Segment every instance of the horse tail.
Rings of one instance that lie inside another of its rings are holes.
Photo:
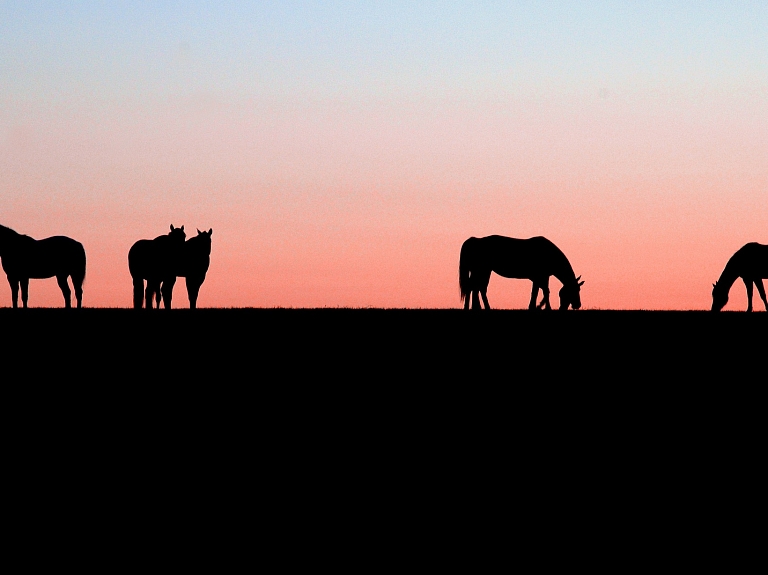
[[[78,242],[77,244],[78,250],[73,272],[70,274],[73,280],[73,284],[78,285],[81,289],[84,284],[86,276],[86,253],[82,244]]]
[[[83,257],[82,262],[82,280],[81,285],[84,285],[84,283],[86,279],[87,271],[87,267],[86,263],[87,263],[86,253],[83,247],[83,251],[82,253]]]
[[[466,301],[470,296],[471,292],[470,277],[474,256],[474,246],[476,238],[471,237],[462,244],[460,255],[459,270],[459,281],[460,295],[462,303]]]

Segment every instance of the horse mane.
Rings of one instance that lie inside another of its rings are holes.
[[[14,244],[18,242],[23,236],[14,230],[0,224],[0,238],[5,242],[10,244]]]
[[[565,277],[561,277],[556,272],[555,277],[564,285],[566,285],[566,279],[570,285],[570,283],[578,283],[574,269],[568,258],[562,250],[553,243],[549,242],[556,251],[563,267],[564,267]]]

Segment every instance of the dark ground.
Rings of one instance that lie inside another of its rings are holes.
[[[270,309],[122,310],[1,309],[6,470],[51,505],[103,498],[116,514],[153,514],[160,500],[175,520],[212,517],[229,531],[233,520],[269,525],[263,544],[281,546],[307,529],[315,535],[332,533],[364,547],[372,518],[379,528],[392,521],[400,526],[378,542],[403,534],[398,545],[415,545],[424,534],[447,529],[445,544],[472,524],[482,530],[501,525],[487,536],[512,538],[512,527],[539,534],[556,527],[600,539],[602,545],[652,545],[683,545],[679,531],[723,529],[764,510],[768,313],[578,311],[565,312],[339,309],[301,310]],[[628,521],[635,531],[650,521],[653,530],[626,536]],[[327,522],[330,516],[346,522],[343,530],[334,532]]]
[[[768,313],[577,311],[564,312],[343,309],[221,309],[136,311],[124,309],[1,309],[4,365],[16,374],[4,386],[6,394],[39,413],[49,409],[52,419],[75,413],[87,419],[104,417],[104,426],[123,421],[142,430],[146,424],[209,426],[214,429],[256,424],[311,434],[338,427],[353,436],[359,427],[384,435],[414,428],[427,435],[461,427],[473,435],[485,429],[490,437],[513,425],[521,434],[564,434],[563,439],[591,429],[609,441],[613,430],[655,434],[670,427],[721,426],[730,430],[764,421],[768,340]]]
[[[77,377],[81,384],[118,386],[116,379],[138,378],[131,384],[186,388],[198,386],[304,387],[346,384],[359,388],[408,386],[411,390],[451,384],[472,388],[532,389],[550,385],[584,388],[595,384],[626,385],[635,380],[647,387],[660,384],[690,385],[711,382],[718,377],[723,385],[748,367],[763,362],[768,340],[768,314],[623,311],[536,312],[496,310],[478,313],[447,310],[313,309],[221,309],[136,311],[124,309],[36,309],[22,310],[0,309],[4,348],[15,364],[27,362],[27,380],[35,380],[37,372],[61,369],[62,374]]]

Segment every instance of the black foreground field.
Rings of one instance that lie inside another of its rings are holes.
[[[341,309],[209,309],[141,310],[119,309],[2,309],[4,362],[16,374],[5,384],[5,392],[53,420],[73,414],[104,419],[104,425],[128,421],[163,426],[190,425],[218,429],[241,425],[276,426],[290,433],[318,433],[331,428],[354,430],[371,427],[383,432],[407,435],[408,430],[464,429],[473,434],[489,427],[513,425],[526,435],[571,434],[591,429],[610,439],[608,429],[663,436],[665,429],[717,428],[727,433],[764,421],[768,332],[768,313],[653,312],[641,311],[505,311]]]
[[[749,364],[749,352],[764,352],[768,343],[768,314],[731,312],[551,311],[494,310],[485,313],[455,310],[349,309],[178,309],[170,310],[86,309],[80,310],[46,309],[12,310],[0,309],[4,348],[39,367],[51,368],[50,358],[62,359],[87,381],[98,382],[113,375],[144,374],[148,384],[156,375],[212,376],[218,379],[239,374],[249,382],[307,383],[321,379],[361,383],[387,376],[396,378],[388,383],[440,383],[433,378],[475,374],[473,383],[520,385],[525,378],[550,383],[566,372],[578,377],[579,384],[638,375],[653,375],[657,383],[667,378],[712,376],[714,368]],[[501,378],[497,381],[481,381],[491,374]],[[654,371],[663,364],[664,372]]]
[[[701,543],[727,526],[746,524],[766,481],[762,458],[766,433],[766,352],[768,313],[569,311],[565,312],[339,309],[275,309],[125,310],[1,309],[4,412],[7,452],[5,462],[21,494],[64,517],[86,513],[95,524],[125,516],[145,525],[149,517],[166,517],[151,532],[170,522],[209,526],[236,547],[250,532],[243,522],[267,529],[259,543],[282,557],[294,557],[297,543],[318,553],[316,561],[350,561],[350,545],[374,557],[415,546],[423,553],[451,556],[444,545],[464,544],[477,532],[489,543],[522,528],[536,546],[561,535],[567,541],[588,540],[576,550],[586,561],[605,556],[588,541],[648,560],[669,541],[681,553],[701,553],[686,545],[683,531]],[[444,542],[429,548],[431,536]],[[344,524],[332,529],[330,519]]]
[[[200,401],[231,400],[237,404],[260,397],[277,399],[314,397],[320,405],[338,393],[347,401],[355,398],[375,405],[400,405],[415,401],[495,402],[509,397],[587,402],[610,398],[640,405],[658,392],[670,399],[704,400],[710,392],[721,398],[761,393],[766,381],[766,352],[768,348],[768,313],[653,312],[641,311],[514,311],[466,312],[462,310],[308,309],[206,309],[144,310],[114,309],[1,309],[6,366],[18,369],[26,387],[50,388],[68,383],[129,402],[143,393],[180,400],[201,394]]]

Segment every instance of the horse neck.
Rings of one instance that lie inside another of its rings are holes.
[[[732,258],[727,264],[717,281],[718,288],[728,291],[741,274],[738,270],[738,266]]]
[[[19,236],[19,234],[13,230],[4,226],[0,225],[0,253],[5,248],[15,241]]]
[[[197,236],[192,238],[185,243],[186,250],[188,254],[194,257],[204,257],[210,255],[210,243],[206,243],[202,240],[197,240],[202,236]]]
[[[563,255],[561,260],[559,261],[553,274],[563,285],[568,285],[576,283],[576,277],[572,267],[567,258]]]
[[[4,240],[8,238],[18,234],[17,233],[11,229],[4,226],[0,225],[0,240]]]

